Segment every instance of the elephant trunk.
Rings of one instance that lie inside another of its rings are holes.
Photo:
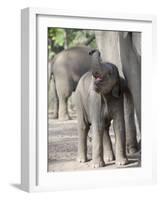
[[[94,49],[95,50],[91,50],[89,53],[90,56],[91,54],[92,58],[92,69],[95,70],[100,70],[102,60],[101,59],[100,52],[98,50]]]

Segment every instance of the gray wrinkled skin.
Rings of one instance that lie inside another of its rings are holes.
[[[66,120],[70,119],[68,112],[67,106],[67,102],[72,93],[75,89],[77,85],[79,80],[83,74],[90,70],[91,66],[94,66],[96,61],[92,60],[89,54],[90,48],[81,46],[83,47],[76,47],[60,52],[54,59],[49,69],[49,76],[52,72],[53,75],[50,81],[52,86],[52,102],[53,118],[58,118],[61,120]],[[117,32],[111,32],[109,31],[104,33],[100,32],[100,38],[97,38],[98,34],[97,31],[96,37],[98,46],[101,50],[101,59],[106,62],[108,60],[113,63],[118,67],[120,75],[122,73],[121,68],[121,64],[120,55],[118,49],[118,37]],[[136,134],[136,130],[134,118],[134,110],[133,99],[130,91],[127,87],[124,96],[125,111],[124,109],[126,128],[126,145],[128,153],[133,153],[138,150],[137,145]],[[109,45],[104,45],[108,43],[108,38],[111,38]],[[114,44],[113,41],[117,38],[116,42]],[[114,36],[113,33],[117,33]],[[100,39],[103,37],[103,40]]]
[[[75,96],[78,120],[78,133],[79,137],[78,148],[78,162],[87,162],[87,136],[90,126],[92,131],[92,155],[93,167],[96,168],[104,166],[105,162],[103,161],[110,161],[116,159],[116,165],[124,165],[128,163],[126,155],[125,127],[124,112],[124,104],[123,100],[124,86],[123,80],[119,76],[116,66],[110,63],[102,63],[99,57],[99,52],[94,50],[91,54],[93,61],[92,72],[87,72],[80,80],[77,87]],[[115,147],[116,145],[115,157],[112,148],[111,140],[109,134],[109,129],[112,119],[113,121],[113,126],[115,134],[116,142]]]
[[[82,46],[78,47],[74,47],[63,51],[56,55],[56,56],[53,61],[51,68],[51,73],[53,73],[54,80],[53,85],[53,93],[54,111],[53,118],[58,118],[61,120],[66,120],[70,119],[67,108],[67,102],[72,93],[75,89],[81,76],[88,71],[91,67],[91,56],[89,55],[89,51],[92,50],[88,47]]]

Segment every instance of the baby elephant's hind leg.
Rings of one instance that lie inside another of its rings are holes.
[[[80,162],[86,162],[87,160],[87,137],[89,129],[89,125],[86,121],[85,123],[84,110],[83,105],[81,100],[81,96],[79,92],[77,92],[75,96],[75,100],[77,113],[78,129],[78,152],[77,161]]]

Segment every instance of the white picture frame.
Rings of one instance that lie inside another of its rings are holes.
[[[155,16],[145,16],[125,14],[114,14],[98,12],[90,13],[87,11],[72,11],[58,10],[39,8],[26,8],[22,10],[21,21],[21,46],[22,48],[21,63],[21,135],[21,187],[23,190],[31,192],[36,191],[51,191],[69,189],[80,189],[102,187],[121,185],[152,184],[156,183],[156,169],[155,134],[151,135],[152,127],[154,120],[151,115],[152,111],[152,107],[151,98],[148,97],[148,90],[151,86],[147,86],[150,73],[147,69],[151,67],[155,68],[155,52],[156,44],[155,37],[156,21]],[[47,68],[43,67],[45,62],[47,62],[47,33],[46,28],[50,26],[70,28],[86,28],[106,30],[113,30],[136,31],[143,33],[142,42],[142,82],[143,91],[142,95],[144,104],[142,104],[142,132],[143,142],[142,146],[143,150],[142,155],[142,167],[138,168],[125,169],[72,172],[57,172],[51,173],[47,172],[47,85]]]

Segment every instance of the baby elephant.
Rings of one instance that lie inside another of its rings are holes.
[[[114,153],[113,153],[111,140],[109,134],[109,129],[112,119],[115,135],[115,143],[116,149],[115,153],[116,165],[124,165],[128,163],[126,155],[125,126],[124,118],[123,97],[123,80],[120,79],[118,71],[116,66],[110,63],[102,63],[100,56],[99,50],[93,50],[88,53],[92,56],[92,67],[91,71],[83,75],[78,84],[76,91],[76,102],[78,121],[78,132],[79,136],[78,149],[78,162],[87,162],[87,138],[88,132],[91,125],[92,135],[92,155],[93,167],[96,168],[104,166],[106,161],[110,161],[114,160]]]

